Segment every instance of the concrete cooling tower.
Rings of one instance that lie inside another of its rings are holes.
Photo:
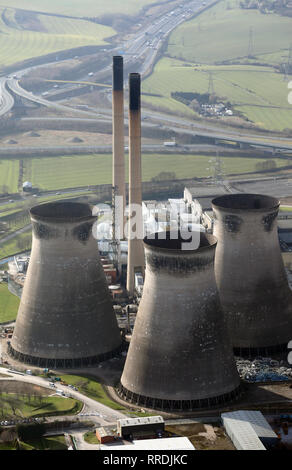
[[[20,361],[42,367],[74,367],[90,365],[114,356],[120,349],[121,340],[104,273],[99,258],[96,241],[91,233],[96,217],[92,216],[92,209],[88,204],[61,202],[59,203],[48,203],[34,207],[30,212],[33,229],[33,240],[31,256],[14,332],[9,349],[9,354]]]
[[[214,234],[218,240],[215,259],[215,274],[221,302],[227,321],[233,345],[237,354],[250,355],[266,355],[282,350],[287,350],[287,344],[292,338],[292,294],[288,284],[280,250],[277,229],[277,217],[279,205],[279,201],[272,197],[254,194],[234,194],[216,198],[212,201],[215,220],[214,225]]]
[[[172,240],[172,235],[169,231],[166,240],[158,239],[158,234],[153,238],[144,238],[146,258],[146,274],[144,288],[128,353],[118,392],[126,400],[137,405],[162,410],[189,410],[214,406],[228,402],[238,396],[240,388],[240,382],[218,297],[214,274],[214,259],[216,240],[212,235],[200,234],[199,248],[195,250],[184,250],[182,236]]]

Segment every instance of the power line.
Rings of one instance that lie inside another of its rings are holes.
[[[249,34],[248,52],[247,54],[248,58],[253,58],[254,56],[255,49],[254,40],[254,32],[253,27],[250,27]]]
[[[209,97],[215,94],[214,87],[213,72],[211,71],[209,72],[209,76],[208,91]]]

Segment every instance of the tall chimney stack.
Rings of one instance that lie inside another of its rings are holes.
[[[129,76],[129,212],[128,239],[128,255],[127,278],[127,289],[130,295],[134,294],[135,272],[142,272],[144,275],[145,265],[145,260],[143,242],[143,228],[142,205],[142,192],[141,151],[141,78],[139,73],[131,73]]]
[[[124,92],[123,61],[123,56],[113,56],[113,77],[112,100],[113,122],[113,178],[112,182],[115,196],[119,196],[122,197],[119,206],[115,205],[114,212],[115,221],[114,225],[115,231],[114,238],[121,236],[123,237],[123,233],[122,229],[124,228],[118,225],[124,222],[124,210],[126,202],[125,195],[125,169],[124,146]],[[122,213],[117,214],[117,210]]]

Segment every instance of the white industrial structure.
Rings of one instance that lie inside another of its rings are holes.
[[[264,444],[269,445],[276,442],[278,438],[276,434],[260,411],[237,410],[239,411],[229,412],[221,414],[221,418],[226,431],[228,435],[231,439],[237,450],[267,450]]]
[[[135,440],[128,444],[117,443],[101,444],[99,449],[102,451],[110,451],[114,450],[119,451],[121,450],[126,451],[131,451],[142,450],[146,451],[159,450],[159,451],[166,450],[182,450],[184,451],[189,450],[193,451],[196,449],[194,447],[187,437],[174,437],[172,438],[146,439],[140,440]]]

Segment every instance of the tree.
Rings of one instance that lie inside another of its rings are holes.
[[[27,424],[29,425],[22,424],[18,424],[16,427],[16,431],[19,439],[23,441],[29,440],[31,439],[40,438],[44,435],[46,431],[46,427],[45,424],[41,423],[36,423],[34,424]]]
[[[154,177],[153,177],[151,181],[156,182],[169,180],[173,180],[177,179],[176,174],[173,172],[160,172],[159,174]]]

